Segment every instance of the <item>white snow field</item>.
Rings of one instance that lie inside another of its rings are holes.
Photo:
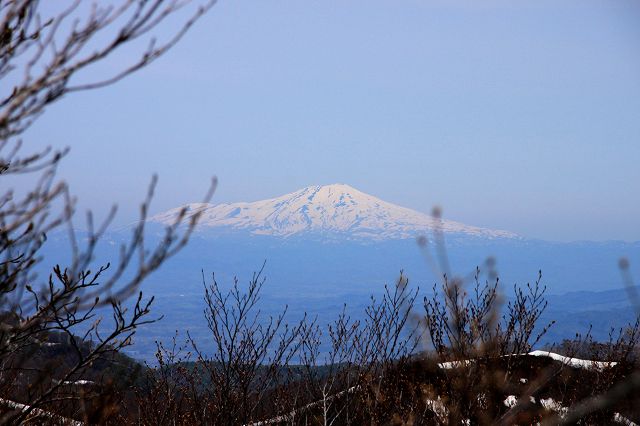
[[[347,184],[334,184],[322,186],[312,186],[275,198],[253,202],[243,202],[228,204],[211,204],[195,203],[169,210],[151,217],[149,221],[164,224],[171,224],[182,208],[186,208],[189,216],[202,210],[202,216],[199,223],[199,228],[224,228],[248,231],[253,234],[270,235],[285,237],[308,232],[345,234],[353,238],[384,239],[402,239],[411,238],[439,227],[444,233],[457,233],[492,239],[499,238],[518,238],[516,234],[507,231],[495,230],[471,226],[448,220],[439,220],[427,214],[392,204],[357,190]]]

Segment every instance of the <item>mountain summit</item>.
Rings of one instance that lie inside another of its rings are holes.
[[[203,211],[198,228],[217,228],[221,230],[244,230],[253,234],[270,235],[284,237],[306,233],[325,234],[339,234],[348,238],[365,239],[399,239],[412,238],[439,227],[446,233],[463,234],[486,238],[512,238],[517,236],[510,232],[476,227],[446,220],[441,221],[423,213],[389,203],[360,191],[346,184],[333,184],[321,186],[312,186],[275,198],[253,202],[243,202],[228,204],[209,204],[195,203],[186,206],[189,212]],[[156,215],[150,218],[151,222],[169,224],[183,207],[179,207]]]

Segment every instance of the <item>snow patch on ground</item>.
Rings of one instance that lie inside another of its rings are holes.
[[[604,369],[614,367],[618,362],[608,362],[600,361],[582,360],[584,359],[566,357],[558,354],[546,351],[537,350],[529,353],[528,355],[535,356],[541,356],[548,357],[567,365],[578,368],[603,370]]]
[[[638,424],[623,416],[619,413],[614,413],[613,420],[617,423],[622,424],[626,426],[638,426]]]
[[[517,397],[514,395],[509,395],[503,402],[506,407],[510,408],[514,407],[517,403]]]
[[[613,367],[618,364],[616,362],[594,361],[567,357],[552,352],[536,350],[524,355],[544,357],[548,357],[562,363],[576,368],[589,369],[596,369],[601,370]],[[451,369],[469,365],[474,360],[460,360],[458,361],[453,361],[443,362],[438,364],[439,368],[446,369]],[[527,379],[520,379],[521,383],[527,383]]]
[[[539,400],[542,407],[548,410],[553,411],[557,413],[562,417],[568,412],[568,408],[562,406],[562,404],[556,401],[552,398],[543,398]]]
[[[30,411],[30,416],[31,420],[46,419],[52,422],[52,423],[67,426],[84,426],[85,423],[58,415],[38,408],[34,408],[28,405],[5,399],[0,398],[0,404],[13,410],[27,412],[25,411]]]

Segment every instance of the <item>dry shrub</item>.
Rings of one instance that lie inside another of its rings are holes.
[[[423,314],[416,307],[418,288],[411,290],[404,275],[378,299],[372,298],[361,321],[352,319],[346,309],[325,329],[307,316],[291,328],[284,324],[284,312],[273,318],[262,318],[257,307],[263,282],[257,273],[243,292],[237,279],[225,293],[215,280],[205,287],[206,317],[213,338],[205,351],[189,337],[187,347],[195,354],[180,358],[175,344],[168,350],[159,345],[159,367],[149,371],[149,384],[136,400],[140,415],[128,420],[143,424],[435,424],[522,424],[563,421],[556,415],[571,413],[571,408],[587,398],[607,392],[635,372],[639,322],[604,343],[594,342],[589,336],[551,349],[567,356],[618,363],[612,368],[576,368],[548,357],[527,355],[552,324],[539,325],[539,319],[546,306],[540,273],[534,284],[514,289],[514,297],[502,306],[497,278],[482,281],[478,268],[469,284],[443,275],[442,289],[423,301]],[[587,424],[611,422],[616,413],[630,419],[638,415],[629,398],[584,415]]]

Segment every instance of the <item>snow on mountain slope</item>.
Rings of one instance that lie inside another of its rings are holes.
[[[357,190],[345,184],[335,184],[322,186],[312,186],[276,198],[253,202],[244,202],[228,204],[206,204],[198,203],[186,205],[190,215],[202,210],[202,216],[199,223],[200,228],[225,228],[235,230],[243,230],[256,234],[280,236],[285,237],[303,233],[340,234],[353,238],[388,239],[398,239],[411,238],[436,228],[439,221],[426,214],[392,204]],[[445,233],[458,233],[487,238],[513,238],[518,236],[510,232],[480,228],[442,219],[439,226]],[[170,224],[182,207],[155,215],[148,220],[152,222]]]

